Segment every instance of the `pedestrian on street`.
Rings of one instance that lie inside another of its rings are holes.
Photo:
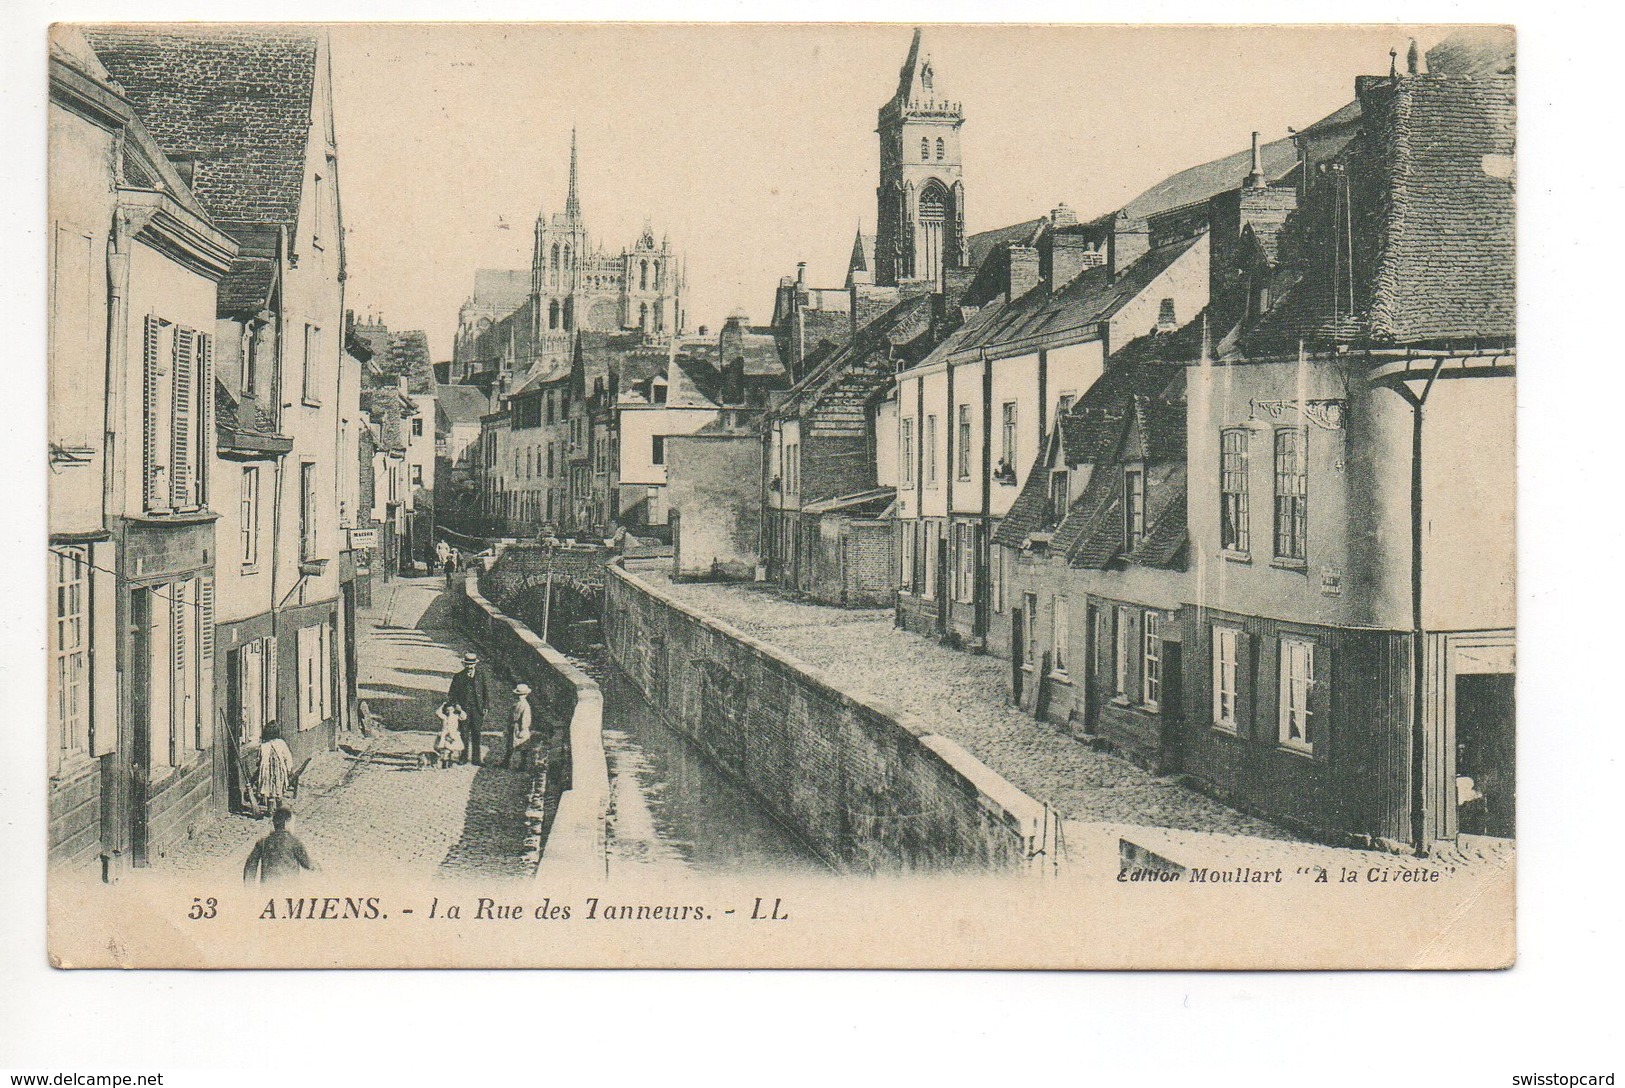
[[[443,565],[446,561],[451,550],[450,546],[445,539],[440,539],[436,545],[436,556],[439,563]]]
[[[510,715],[507,730],[507,748],[503,763],[504,768],[524,770],[528,762],[534,768],[534,760],[530,745],[532,738],[532,713],[528,698],[531,689],[524,683],[518,683],[514,689],[515,700]]]
[[[280,806],[273,813],[274,830],[258,841],[247,858],[243,870],[243,882],[265,884],[276,883],[298,876],[305,870],[315,871],[319,868],[310,857],[304,845],[292,832],[293,812],[287,806]]]
[[[476,766],[481,765],[481,736],[486,712],[491,706],[487,677],[480,667],[480,660],[477,654],[470,652],[463,656],[463,670],[452,679],[447,700],[461,707],[466,716],[459,728],[464,742],[463,762],[471,762]]]
[[[289,791],[294,767],[292,755],[286,741],[282,739],[280,726],[273,722],[266,725],[262,734],[256,783],[257,791],[268,812],[274,812],[281,807]]]
[[[447,590],[452,587],[453,575],[456,570],[456,557],[455,550],[449,550],[441,559],[441,565],[444,573]]]
[[[466,748],[460,735],[461,727],[466,718],[466,714],[459,705],[448,700],[442,703],[436,712],[442,725],[434,745],[434,749],[439,759],[439,764],[442,769],[451,767]]]

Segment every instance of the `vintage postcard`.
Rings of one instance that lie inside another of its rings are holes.
[[[49,953],[59,967],[1501,968],[1515,959],[1515,45],[1508,27],[181,23],[53,26],[49,36]]]

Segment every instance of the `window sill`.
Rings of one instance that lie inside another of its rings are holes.
[[[1308,568],[1307,560],[1276,557],[1271,560],[1271,566],[1277,569],[1300,572],[1306,572]]]
[[[1120,693],[1113,696],[1109,701],[1109,705],[1124,708],[1134,707],[1134,703],[1125,695]]]
[[[1314,760],[1314,753],[1312,748],[1305,748],[1283,743],[1278,743],[1276,747],[1277,751],[1310,760]]]
[[[1048,674],[1048,679],[1060,683],[1070,686],[1071,682],[1069,674],[1065,672],[1057,672],[1053,671]]]
[[[1250,552],[1227,549],[1221,549],[1221,558],[1228,562],[1243,564],[1249,564],[1252,562]]]
[[[260,569],[257,563],[241,564],[239,567],[239,573],[243,576],[250,576],[260,574]]]
[[[1212,731],[1233,738],[1238,738],[1238,730],[1236,724],[1225,724],[1213,722],[1209,724]]]
[[[1032,674],[1035,671],[1034,666],[1030,664],[1025,664],[1020,667],[1024,673]]]
[[[318,399],[305,397],[300,401],[304,407],[311,408],[321,408],[324,404]]]
[[[63,753],[57,769],[50,777],[51,784],[61,784],[81,778],[99,768],[100,762],[99,757],[93,757],[80,748]]]

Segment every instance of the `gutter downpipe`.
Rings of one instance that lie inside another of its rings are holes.
[[[1425,701],[1424,677],[1426,654],[1423,608],[1423,482],[1422,458],[1424,406],[1444,364],[1444,356],[1437,357],[1419,395],[1402,382],[1396,387],[1412,407],[1411,510],[1411,548],[1412,644],[1411,771],[1411,819],[1412,845],[1418,856],[1426,856],[1428,848],[1425,766],[1426,726],[1424,721]]]

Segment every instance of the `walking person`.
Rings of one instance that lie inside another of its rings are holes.
[[[273,813],[273,830],[257,842],[245,862],[243,873],[244,882],[266,884],[276,883],[301,875],[302,871],[316,871],[320,868],[311,859],[303,843],[292,832],[293,813],[287,806],[280,806]]]
[[[528,698],[531,689],[524,683],[518,683],[514,689],[515,702],[510,713],[507,729],[507,747],[502,767],[524,770],[527,762],[534,768],[534,757],[530,746],[532,738],[532,712]]]
[[[441,564],[445,578],[445,583],[448,590],[452,588],[453,580],[453,575],[457,568],[455,549],[450,549],[441,558]]]
[[[463,762],[481,766],[481,736],[485,715],[491,704],[487,677],[480,667],[480,660],[477,654],[470,652],[463,656],[463,669],[452,679],[447,701],[459,705],[466,715],[459,727],[464,743]]]
[[[282,739],[280,726],[273,722],[265,725],[259,749],[259,761],[256,779],[256,790],[268,813],[273,813],[281,808],[289,792],[294,768],[292,755],[286,741]]]

